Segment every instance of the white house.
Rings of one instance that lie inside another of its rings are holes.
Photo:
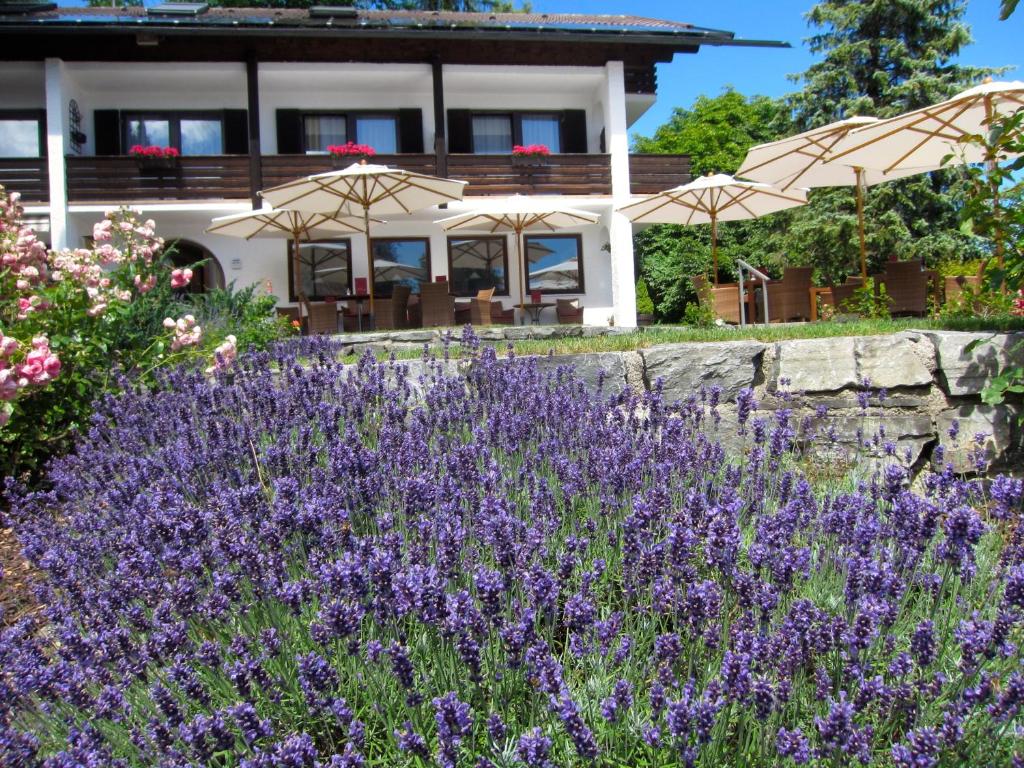
[[[334,167],[326,146],[353,141],[374,146],[380,163],[468,181],[465,202],[389,221],[373,231],[377,291],[386,294],[393,280],[428,281],[444,275],[457,295],[470,295],[492,283],[506,306],[517,299],[520,270],[510,238],[444,233],[433,221],[472,208],[481,196],[548,195],[553,201],[601,215],[598,225],[526,239],[527,289],[580,298],[586,323],[631,326],[636,322],[631,224],[613,209],[634,195],[654,192],[690,180],[687,157],[629,155],[627,130],[655,101],[655,65],[707,45],[772,45],[682,23],[627,16],[361,11],[333,6],[286,10],[206,7],[203,3],[166,3],[145,8],[60,8],[40,0],[28,0],[0,9],[0,46],[5,85],[0,91],[0,183],[21,193],[29,214],[47,228],[52,247],[81,244],[104,210],[130,204],[156,220],[160,235],[178,242],[183,259],[210,258],[201,284],[261,284],[287,305],[295,303],[286,241],[242,241],[203,232],[213,217],[260,207],[257,190]],[[303,247],[303,281],[311,299],[343,295],[368,271],[364,240],[357,235]],[[174,146],[182,156],[162,168],[142,163],[128,153],[134,144]],[[545,143],[553,153],[543,166],[521,166],[510,157],[513,144]]]

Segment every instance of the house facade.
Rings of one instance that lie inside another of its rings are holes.
[[[655,65],[707,45],[772,45],[686,24],[624,16],[357,11],[336,7],[279,10],[207,8],[204,4],[168,3],[147,8],[62,8],[30,0],[0,9],[5,87],[0,91],[0,183],[21,193],[28,215],[55,248],[86,243],[93,223],[112,207],[130,204],[157,221],[159,234],[178,243],[179,261],[209,260],[196,287],[258,284],[289,306],[296,302],[286,240],[242,241],[204,232],[213,217],[261,207],[258,190],[346,164],[327,155],[327,147],[352,142],[373,146],[380,164],[468,181],[465,201],[376,225],[372,245],[376,292],[386,295],[393,284],[447,279],[457,296],[489,286],[506,306],[517,301],[521,269],[529,292],[580,299],[586,324],[636,324],[632,226],[614,206],[690,180],[687,157],[630,155],[627,132],[657,97]],[[471,209],[482,199],[516,194],[550,196],[551,202],[599,214],[599,223],[565,232],[526,235],[524,263],[517,263],[511,236],[442,231],[433,221]],[[368,270],[366,247],[360,235],[302,245],[302,280],[310,299],[342,298]],[[552,154],[542,161],[523,163],[510,153],[516,144],[545,144]],[[173,147],[180,157],[161,161],[139,159],[130,152],[135,145]]]

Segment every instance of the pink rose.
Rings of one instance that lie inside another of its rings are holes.
[[[182,269],[174,269],[171,274],[171,287],[174,289],[178,289],[186,287],[190,282],[193,275],[193,270],[186,268]]]

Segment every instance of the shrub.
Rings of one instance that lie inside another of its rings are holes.
[[[843,302],[839,308],[840,312],[858,315],[863,318],[874,319],[886,319],[890,317],[890,303],[885,284],[877,281],[872,276],[865,280],[864,284],[856,288],[850,298]]]
[[[22,221],[17,195],[5,196],[0,186],[0,311],[0,465],[3,474],[38,476],[47,459],[69,448],[76,432],[86,428],[94,400],[118,389],[118,375],[149,382],[157,368],[198,361],[216,366],[215,353],[230,338],[258,346],[281,336],[285,329],[272,315],[273,298],[255,296],[252,290],[193,297],[180,292],[191,281],[191,268],[174,268],[163,257],[164,241],[155,234],[155,222],[142,220],[126,209],[109,213],[93,229],[94,247],[49,252]]]
[[[654,305],[648,290],[646,282],[641,278],[636,285],[636,310],[638,314],[645,315],[654,315]]]
[[[862,481],[815,487],[801,474],[796,447],[831,441],[785,406],[761,413],[748,390],[739,395],[735,458],[713,439],[719,391],[702,392],[671,408],[658,392],[594,395],[565,369],[542,373],[535,360],[481,351],[476,358],[414,362],[410,371],[365,357],[355,366],[339,365],[340,344],[307,339],[239,360],[233,383],[181,370],[162,375],[157,391],[132,390],[105,401],[76,452],[54,463],[52,494],[11,493],[12,517],[27,555],[45,574],[48,629],[28,618],[0,634],[0,763],[14,765],[402,766],[693,765],[1008,765],[1020,749],[1024,531],[1019,480],[964,481],[944,465],[914,487],[896,460]]]

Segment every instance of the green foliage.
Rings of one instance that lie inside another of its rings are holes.
[[[868,278],[864,285],[858,287],[850,298],[843,302],[839,309],[840,313],[857,315],[862,318],[878,320],[887,319],[891,316],[889,307],[890,301],[884,284],[877,281],[873,278]]]
[[[683,321],[686,326],[697,328],[710,328],[716,325],[716,318],[714,312],[709,303],[697,301],[686,305],[683,317]]]
[[[974,277],[979,275],[984,267],[984,262],[980,259],[975,259],[964,261],[954,259],[941,261],[937,267],[937,271],[943,278],[948,277]]]
[[[978,288],[968,285],[963,287],[959,295],[947,298],[937,313],[940,318],[947,320],[959,320],[973,318],[993,319],[1000,318],[1009,318],[1012,314],[1014,301],[1010,295],[1000,290],[993,290],[986,287]]]
[[[690,156],[692,172],[695,176],[710,173],[734,173],[741,163],[749,147],[759,143],[770,141],[785,133],[788,128],[788,115],[784,105],[778,101],[764,96],[746,97],[727,87],[720,95],[713,97],[701,95],[689,109],[675,108],[668,122],[658,128],[653,137],[633,136],[633,152],[650,154],[685,154]]]
[[[1018,4],[1018,0],[1002,0],[1000,7],[1000,20],[1005,21],[1014,13]]]
[[[639,315],[654,315],[654,305],[649,293],[646,283],[642,277],[636,284],[636,310]]]

